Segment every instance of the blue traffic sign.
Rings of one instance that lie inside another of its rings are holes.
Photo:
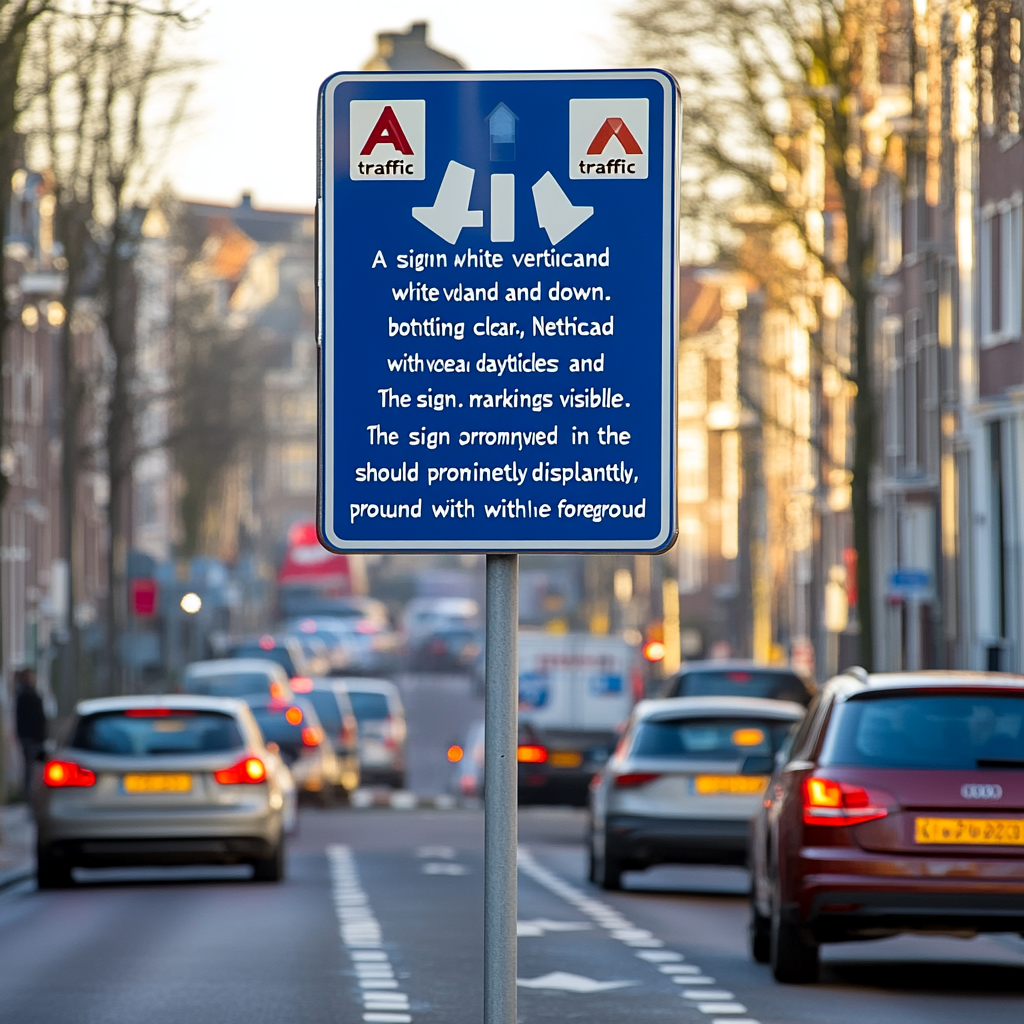
[[[660,551],[671,544],[675,530],[675,346],[677,330],[677,90],[671,76],[659,71],[547,73],[370,73],[333,75],[320,89],[318,212],[320,391],[319,527],[325,544],[339,551]]]

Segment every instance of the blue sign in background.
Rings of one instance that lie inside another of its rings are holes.
[[[674,82],[662,71],[586,73],[338,74],[321,87],[319,220],[321,418],[319,523],[323,540],[337,550],[656,551],[674,539],[674,383],[676,316],[675,152],[677,105]]]

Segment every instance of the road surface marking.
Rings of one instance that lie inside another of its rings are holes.
[[[589,930],[592,926],[587,922],[577,922],[555,921],[544,919],[538,919],[530,921],[517,921],[517,937],[537,937],[553,932],[567,932]]]
[[[468,868],[460,864],[448,862],[429,862],[422,865],[422,873],[430,875],[441,875],[460,876],[468,873]]]
[[[557,990],[585,994],[607,991],[632,986],[640,983],[633,981],[599,981],[571,973],[557,971],[534,979],[517,979],[517,986],[535,989]]]
[[[687,999],[699,1000],[703,1002],[718,1001],[727,1001],[735,999],[733,992],[715,990],[711,991],[689,992],[683,993],[683,997]]]
[[[666,964],[658,968],[659,972],[670,975],[700,975],[700,968],[693,965],[677,964]]]
[[[673,976],[672,980],[675,984],[699,986],[704,985],[711,985],[715,984],[715,979],[707,976]],[[702,997],[706,996],[705,992]]]
[[[449,860],[454,859],[456,855],[456,851],[453,847],[437,845],[438,846],[421,846],[416,849],[415,855],[419,858],[438,860]]]
[[[361,1018],[367,1024],[411,1024],[413,1017],[408,1013],[409,1003],[407,994],[396,991],[398,984],[388,957],[382,948],[381,929],[360,882],[355,862],[349,846],[331,845],[326,850],[332,881],[332,893],[342,941],[349,953],[358,980],[365,1011]]]
[[[715,1003],[702,1003],[698,1004],[698,1008],[702,1013],[709,1014],[741,1014],[747,1012],[747,1008],[743,1004],[736,1002],[717,1002]]]

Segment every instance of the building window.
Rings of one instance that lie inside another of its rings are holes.
[[[306,494],[316,491],[317,452],[314,444],[296,444],[282,446],[282,489],[289,494]]]
[[[1011,200],[986,205],[982,212],[979,246],[980,252],[981,324],[982,344],[991,346],[1015,339],[1021,336],[1022,286],[1024,280],[1022,224],[1022,197],[1018,192]]]
[[[705,557],[703,524],[700,519],[687,517],[680,519],[678,545],[678,573],[679,593],[684,594],[698,593],[703,585]]]

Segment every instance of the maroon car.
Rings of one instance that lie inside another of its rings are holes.
[[[868,675],[863,669],[852,669],[825,685],[781,756],[752,827],[752,955],[760,962],[771,962],[775,979],[792,984],[817,980],[819,943],[884,937],[907,931],[957,933],[1024,932],[1024,676],[989,673],[928,672]]]

